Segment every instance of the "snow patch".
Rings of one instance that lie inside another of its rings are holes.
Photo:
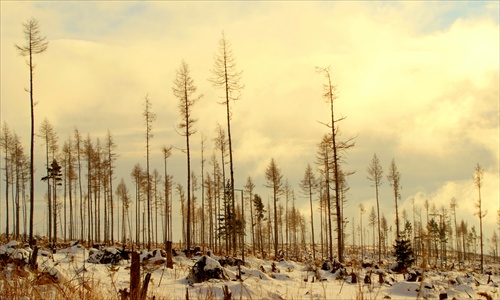
[[[219,262],[214,259],[210,257],[206,256],[206,263],[204,269],[206,271],[210,270],[214,270],[218,268],[221,269],[222,267]]]

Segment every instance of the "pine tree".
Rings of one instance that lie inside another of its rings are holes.
[[[405,238],[399,238],[394,245],[394,250],[393,254],[397,257],[396,258],[398,265],[397,270],[400,272],[406,271],[408,267],[409,267],[414,263],[415,259],[412,247],[409,239]]]
[[[264,251],[262,224],[262,223],[265,219],[265,214],[264,214],[266,211],[261,197],[257,194],[255,194],[253,198],[253,203],[255,210],[255,214],[257,229],[257,240],[258,248],[260,251],[261,255],[263,255]]]

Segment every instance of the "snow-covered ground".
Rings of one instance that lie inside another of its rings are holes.
[[[159,252],[141,252],[141,258],[153,256],[141,265],[142,281],[147,273],[152,273],[147,295],[148,299],[213,299],[222,299],[224,295],[223,288],[227,286],[232,295],[232,299],[402,299],[431,298],[438,299],[445,296],[449,299],[486,299],[485,294],[500,300],[498,284],[500,280],[498,264],[488,264],[487,269],[492,275],[477,273],[468,268],[441,271],[433,268],[425,271],[421,282],[406,282],[404,274],[396,274],[387,269],[362,268],[358,262],[348,263],[344,275],[323,270],[310,263],[301,263],[285,260],[276,262],[249,257],[245,258],[245,266],[241,267],[241,280],[237,279],[239,272],[237,267],[223,268],[229,280],[211,280],[200,283],[192,283],[187,278],[190,270],[199,257],[187,258],[183,255],[174,256],[174,269],[165,268],[164,259]],[[39,252],[37,273],[27,272],[28,266],[17,267],[12,261],[6,262],[5,257],[27,260],[31,250],[23,248],[15,242],[0,246],[1,265],[0,270],[0,299],[10,298],[16,291],[18,298],[40,298],[47,299],[83,297],[94,299],[120,299],[120,290],[129,288],[130,280],[130,260],[122,260],[116,264],[101,264],[89,263],[89,256],[94,257],[98,253],[96,249],[87,250],[78,245],[60,250],[55,255],[43,250]],[[220,266],[215,255],[207,259],[205,269],[212,269]],[[379,273],[382,273],[386,283],[379,284]],[[352,283],[353,271],[357,279],[357,283]],[[371,283],[364,283],[366,275],[371,279]],[[42,280],[43,274],[53,280]],[[107,248],[112,252],[117,249]]]

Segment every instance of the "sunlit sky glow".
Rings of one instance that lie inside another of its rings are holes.
[[[319,123],[329,121],[329,107],[322,97],[323,77],[315,71],[315,66],[330,67],[339,96],[335,103],[336,115],[347,117],[341,124],[342,137],[355,137],[356,146],[347,153],[344,169],[357,172],[348,179],[350,188],[345,216],[358,222],[358,204],[363,203],[369,212],[376,194],[367,179],[366,169],[374,153],[378,154],[386,175],[391,159],[395,159],[402,176],[402,207],[411,216],[411,197],[422,207],[425,200],[448,208],[451,197],[458,199],[458,218],[478,227],[478,218],[472,214],[477,196],[472,180],[475,164],[479,163],[485,170],[482,196],[488,210],[485,220],[486,238],[496,226],[496,212],[499,208],[499,43],[499,1],[392,2],[331,1],[319,2],[132,2],[58,2],[1,1],[1,120],[21,137],[25,150],[29,149],[29,95],[24,91],[29,79],[25,59],[16,53],[14,44],[24,44],[22,22],[35,16],[50,44],[46,53],[35,57],[36,129],[46,117],[56,128],[61,146],[76,127],[85,135],[103,140],[109,128],[117,145],[117,184],[121,177],[131,184],[130,171],[137,162],[145,166],[145,129],[141,113],[147,94],[158,117],[154,124],[152,146],[152,168],[163,169],[162,145],[184,148],[184,140],[174,130],[180,119],[172,89],[175,73],[183,59],[189,64],[195,84],[204,96],[194,109],[198,133],[192,137],[194,169],[200,175],[200,148],[201,134],[207,137],[207,156],[211,155],[216,124],[225,125],[225,109],[218,102],[222,92],[213,88],[208,80],[222,30],[230,42],[245,86],[240,100],[232,105],[236,187],[242,187],[250,175],[265,200],[271,192],[265,186],[265,169],[273,157],[295,190],[298,205],[308,216],[308,202],[301,195],[298,184],[308,163],[314,164],[318,143],[329,129]],[[175,182],[185,184],[185,154],[176,150],[169,163]],[[385,179],[381,191],[382,211],[392,224],[394,202],[389,185]],[[36,140],[36,178],[42,177],[44,150],[42,140]],[[36,189],[38,210],[43,208],[43,186]],[[4,223],[4,201],[0,201],[0,224]],[[181,235],[174,233],[174,241]]]

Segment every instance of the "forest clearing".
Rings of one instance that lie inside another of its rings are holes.
[[[313,262],[309,253],[309,260],[294,261],[283,258],[278,260],[260,259],[247,254],[244,265],[237,266],[225,257],[209,255],[204,265],[205,273],[218,268],[223,273],[222,277],[206,278],[198,283],[191,274],[195,263],[202,259],[198,254],[189,259],[181,252],[173,258],[173,268],[166,268],[165,251],[141,251],[140,281],[139,290],[144,287],[145,277],[150,274],[145,295],[130,298],[131,258],[117,260],[107,264],[98,263],[104,253],[120,253],[120,247],[87,250],[79,244],[58,250],[55,254],[43,248],[39,251],[38,266],[35,270],[30,270],[28,260],[30,251],[14,241],[0,247],[0,298],[9,299],[195,299],[418,299],[499,299],[500,265],[488,257],[485,273],[480,273],[477,263],[456,264],[450,259],[443,267],[420,264],[402,272],[393,272],[394,258],[389,256],[380,264],[373,263],[377,253],[367,252],[364,260],[348,257],[346,264]],[[223,260],[227,264],[223,268],[218,262]]]
[[[500,55],[500,1],[119,1],[76,1],[72,2],[0,1],[1,72],[0,123],[0,299],[364,299],[500,299]]]

